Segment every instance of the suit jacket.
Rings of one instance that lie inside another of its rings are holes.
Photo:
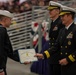
[[[6,28],[4,27],[0,24],[0,69],[5,69],[6,68],[7,58],[8,57],[9,57],[14,60],[17,61],[19,61],[18,55],[15,53],[13,51],[9,38],[9,36],[8,36]]]

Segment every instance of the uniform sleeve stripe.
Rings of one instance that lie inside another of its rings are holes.
[[[49,52],[47,51],[43,52],[45,53],[47,58],[51,57],[50,56]]]
[[[75,60],[72,55],[70,55],[68,56],[71,61],[74,62]]]

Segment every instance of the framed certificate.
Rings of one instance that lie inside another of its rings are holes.
[[[22,63],[27,62],[31,62],[39,60],[37,59],[38,58],[33,56],[36,54],[35,49],[22,49],[18,50],[18,52],[21,64]]]

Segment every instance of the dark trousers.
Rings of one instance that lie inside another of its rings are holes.
[[[74,63],[72,63],[65,66],[61,66],[61,75],[76,75],[76,62]]]
[[[49,64],[49,75],[61,75],[61,65],[57,64]]]
[[[6,69],[4,67],[4,71],[5,75],[7,75]]]

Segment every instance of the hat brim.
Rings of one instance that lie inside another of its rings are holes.
[[[66,14],[69,14],[71,12],[62,12],[58,15],[62,16]]]
[[[50,10],[58,8],[59,7],[48,7],[48,10]]]

